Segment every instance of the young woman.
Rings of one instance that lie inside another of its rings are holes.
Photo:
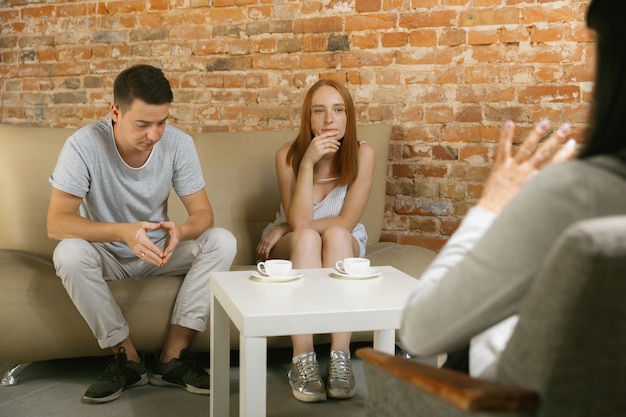
[[[371,191],[375,161],[373,146],[357,140],[355,111],[352,99],[344,85],[332,80],[320,80],[312,86],[306,95],[302,106],[300,131],[294,142],[278,149],[275,159],[276,169],[281,198],[281,206],[275,222],[267,226],[257,249],[258,260],[274,258],[291,259],[295,268],[311,268],[334,267],[337,261],[349,257],[364,257],[367,236],[363,225],[358,222],[365,209]],[[309,402],[323,401],[327,398],[351,398],[355,392],[355,383],[350,360],[350,345],[351,333],[332,333],[330,357],[326,380],[321,378],[313,341],[313,335],[293,335],[293,364],[288,376],[294,397],[302,401]]]

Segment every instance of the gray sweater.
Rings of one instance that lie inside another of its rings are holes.
[[[475,213],[468,217],[468,225],[464,222],[423,276],[424,284],[410,298],[407,303],[400,331],[400,337],[405,347],[416,355],[432,355],[447,352],[467,344],[475,336],[516,313],[523,298],[552,244],[566,227],[579,220],[626,213],[626,163],[614,157],[595,157],[584,160],[577,160],[549,166],[529,182],[489,227],[489,215],[482,214],[487,227],[481,228]]]

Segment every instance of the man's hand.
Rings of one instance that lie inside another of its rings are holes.
[[[159,266],[163,266],[165,264],[164,259],[164,251],[155,244],[148,236],[147,232],[151,230],[156,230],[163,227],[162,223],[140,222],[130,223],[129,226],[132,230],[131,236],[126,242],[129,247],[137,256],[139,258],[146,262]]]
[[[181,227],[173,222],[170,221],[166,222],[161,222],[160,224],[162,228],[168,230],[168,236],[167,241],[165,248],[163,252],[162,262],[161,266],[164,266],[168,262],[176,247],[180,241],[182,236]]]

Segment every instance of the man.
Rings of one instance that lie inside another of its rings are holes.
[[[206,194],[199,160],[191,137],[166,123],[173,94],[169,83],[160,69],[147,65],[138,65],[121,72],[114,82],[114,98],[110,117],[81,128],[67,140],[50,179],[52,186],[47,222],[48,236],[59,241],[53,256],[55,268],[73,302],[90,327],[102,348],[112,348],[115,357],[104,373],[84,394],[83,401],[101,404],[119,398],[125,388],[147,384],[180,386],[193,393],[210,394],[209,375],[189,357],[187,348],[196,332],[205,331],[209,308],[209,272],[213,270],[229,270],[236,252],[236,240],[228,230],[214,227],[212,208]],[[181,275],[185,277],[177,296],[166,341],[158,361],[150,376],[131,339],[129,328],[105,281],[140,276]],[[170,221],[167,214],[167,200],[172,185],[189,213],[186,221],[180,225]]]

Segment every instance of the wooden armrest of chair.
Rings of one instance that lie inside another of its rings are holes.
[[[436,397],[465,411],[532,411],[537,409],[539,404],[538,395],[534,392],[484,380],[477,379],[465,374],[445,369],[436,368],[416,361],[395,356],[369,348],[358,349],[356,355],[366,363],[382,370],[416,388]]]

